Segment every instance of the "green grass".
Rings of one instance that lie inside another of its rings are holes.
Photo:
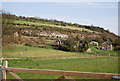
[[[98,57],[100,58],[87,58],[71,59],[58,59],[42,60],[9,60],[9,67],[24,68],[39,69],[46,69],[59,70],[74,71],[90,72],[96,72],[111,73],[116,73],[119,71],[117,70],[118,64],[118,59],[115,57],[100,57],[102,58]]]
[[[60,70],[71,71],[89,72],[107,73],[118,73],[118,58],[116,57],[103,57],[97,56],[93,54],[80,53],[72,52],[68,52],[57,50],[50,49],[44,48],[40,48],[32,46],[12,46],[10,47],[4,47],[3,50],[3,56],[6,57],[16,57],[23,58],[27,58],[29,59],[13,60],[8,60],[9,64],[9,67],[20,68],[40,69]],[[23,79],[55,79],[59,77],[58,75],[53,75],[39,74],[25,73],[17,72],[18,75]],[[8,74],[8,79],[12,79],[13,78],[9,75]],[[27,53],[23,55],[22,55],[19,53]],[[77,77],[73,77],[73,78],[78,79]],[[33,58],[35,59],[30,59]],[[87,79],[89,78],[84,78]]]
[[[9,47],[3,47],[3,57],[7,57],[8,59],[8,57],[15,58],[27,58],[31,59],[29,58],[36,59],[42,59],[40,60],[45,59],[61,59],[76,58],[89,58],[105,56],[105,57],[109,56],[109,53],[112,57],[112,55],[116,55],[120,54],[116,51],[111,51],[99,50],[94,47],[91,47],[91,48],[93,52],[89,53],[85,52],[68,52],[57,50],[51,49],[53,48],[49,49],[51,47],[47,48],[41,48],[33,46],[11,46]]]
[[[45,48],[41,48],[32,46],[12,46],[10,47],[3,47],[3,57],[13,57],[14,59],[14,57],[18,58],[16,57],[21,58],[31,58],[46,59],[61,59],[72,58],[76,58],[91,57],[96,57],[96,55],[87,54],[81,53],[77,52],[79,53],[75,52],[68,52],[57,50]],[[20,53],[25,53],[23,54]]]
[[[38,74],[28,73],[16,72],[14,72],[22,78],[22,79],[27,79],[27,80],[28,81],[28,79],[35,79],[35,80],[40,79],[55,79],[59,77],[58,75],[52,75],[42,74]],[[9,74],[7,74],[7,79],[15,79]],[[45,80],[47,81],[49,80]],[[24,81],[25,81],[25,80],[24,80]],[[33,80],[33,81],[34,81],[34,80]]]
[[[8,60],[9,63],[9,67],[19,68],[23,68],[38,69],[43,69],[58,70],[72,71],[87,72],[91,72],[106,73],[118,73],[118,59],[115,57],[100,57],[102,58],[98,57],[100,58],[87,58],[71,59],[59,59],[43,60]],[[53,78],[57,77],[58,76],[53,76],[51,75],[49,76],[42,74],[43,75],[39,74],[39,75],[37,74],[33,75],[30,73],[31,74],[23,73],[17,73],[24,79],[33,79],[38,78],[36,79],[40,78],[39,79],[47,77],[46,78],[47,79],[49,79],[50,77]],[[25,76],[23,75],[21,74],[25,74]],[[29,77],[29,75],[31,76],[33,77]]]
[[[103,50],[97,49],[94,47],[90,47],[93,51],[93,52],[98,54],[101,55],[110,55],[108,54],[113,55],[119,55],[119,51],[115,51]]]
[[[37,81],[35,80],[42,81],[56,81],[54,80],[61,76],[62,75],[55,75],[41,74],[27,73],[14,72],[21,77],[24,81],[28,81],[28,80],[32,81],[30,80],[35,81],[33,80]],[[92,79],[94,78],[88,78],[76,77],[72,76],[71,78],[75,79],[77,81],[81,81],[78,79],[82,79],[80,80],[84,79],[84,81],[87,80]],[[7,79],[15,79],[9,74],[7,74]],[[69,81],[67,80],[63,79],[65,80],[61,80],[64,81]]]

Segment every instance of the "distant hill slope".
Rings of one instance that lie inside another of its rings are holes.
[[[65,29],[63,28],[74,30],[84,31],[88,32],[92,32],[94,31],[86,28],[85,28],[73,26],[68,26],[70,25],[65,26],[57,25],[53,23],[49,23],[45,22],[44,23],[39,21],[33,22],[32,22],[28,20],[29,21],[23,20],[19,19],[21,20],[17,20],[14,22],[20,26],[17,27],[22,27],[18,24],[24,25],[33,26],[45,26],[54,27],[61,28]],[[95,33],[99,33],[97,32],[95,31]]]
[[[99,27],[92,26],[80,25],[76,23],[74,24],[61,21],[59,21],[51,19],[51,20],[39,18],[30,17],[26,17],[11,15],[11,14],[8,16],[14,16],[14,23],[7,23],[13,25],[13,26],[8,28],[4,26],[3,35],[8,35],[12,34],[13,36],[13,33],[18,32],[21,34],[23,34],[19,31],[24,31],[26,30],[34,32],[35,33],[30,36],[37,36],[38,31],[40,35],[40,32],[49,34],[58,34],[72,36],[76,36],[85,37],[83,38],[89,41],[90,41],[94,40],[100,42],[98,43],[103,43],[105,41],[109,39],[112,43],[114,45],[118,45],[120,43],[119,40],[120,37],[116,35],[115,34],[108,31],[109,30],[104,30],[103,28]]]

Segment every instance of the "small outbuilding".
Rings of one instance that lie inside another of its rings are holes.
[[[104,50],[112,50],[113,48],[112,43],[108,41],[105,41],[104,44],[103,42],[101,46],[103,47],[101,47],[103,51]]]

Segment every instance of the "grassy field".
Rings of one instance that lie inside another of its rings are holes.
[[[97,72],[112,73],[116,73],[119,71],[115,68],[119,67],[117,65],[118,61],[117,63],[118,59],[115,57],[103,57],[105,58],[101,57],[101,58],[99,57],[97,58],[86,58],[70,59],[57,59],[41,60],[9,60],[9,67],[24,68],[39,69],[48,69],[59,70],[74,71],[92,72]],[[113,66],[111,67],[108,66]]]
[[[9,62],[9,67],[22,68],[38,69],[45,69],[58,70],[73,71],[87,72],[91,72],[106,73],[118,73],[118,59],[115,57],[99,57],[97,58],[86,58],[70,59],[58,59],[42,60],[8,60]],[[46,76],[46,79],[50,79],[48,78],[52,79],[50,78],[56,79],[54,78],[58,76],[53,76],[51,74],[51,78],[50,77],[49,75],[47,78],[47,75],[39,74],[40,75],[36,74],[35,75],[24,73],[18,73],[23,79],[36,79],[34,78],[44,79]],[[30,76],[34,76],[32,77],[28,77],[28,75]],[[24,76],[23,74],[24,74],[26,75]]]
[[[96,48],[92,47],[90,48],[94,51],[92,53],[82,52],[68,52],[57,50],[45,48],[41,48],[32,46],[12,46],[8,47],[4,47],[3,50],[3,57],[10,57],[14,58],[14,57],[18,58],[16,57],[21,58],[28,58],[43,59],[59,59],[74,58],[84,58],[85,56],[85,58],[89,57],[87,58],[93,57],[108,56],[110,55],[108,54],[113,55],[118,55],[118,52],[114,51],[107,51],[95,49]]]
[[[118,57],[112,57],[114,56],[109,57],[107,56],[103,56],[97,55],[93,53],[88,53],[72,52],[68,52],[57,50],[45,48],[40,48],[32,46],[12,46],[10,47],[4,47],[3,50],[3,57],[21,58],[25,58],[26,59],[16,60],[8,60],[9,64],[9,67],[20,68],[40,69],[60,70],[71,71],[91,72],[106,73],[118,73]],[[16,73],[23,79],[55,79],[59,77],[58,75],[51,75],[41,74],[23,73],[18,73],[20,72]],[[106,51],[106,53],[102,50],[97,50],[93,47],[90,48],[93,50],[97,53],[100,52],[100,53],[104,52],[105,54],[109,54],[109,53],[113,54],[117,52],[111,51]],[[8,79],[12,79],[12,78],[8,73]],[[72,78],[78,79],[80,79],[76,77],[74,77]],[[87,78],[81,78],[84,79],[89,79]]]
[[[28,58],[43,59],[59,59],[74,58],[85,58],[89,57],[87,58],[93,57],[97,57],[97,56],[93,54],[88,54],[84,53],[80,52],[82,53],[78,52],[79,53],[75,52],[68,52],[57,50],[45,48],[41,48],[32,46],[13,46],[9,47],[4,47],[3,50],[3,57],[19,58]]]

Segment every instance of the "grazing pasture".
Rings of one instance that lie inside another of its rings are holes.
[[[3,57],[8,58],[28,58],[43,59],[59,59],[74,58],[85,58],[89,57],[87,58],[96,57],[100,57],[95,55],[96,54],[87,54],[80,52],[68,52],[57,50],[45,48],[41,48],[32,46],[11,46],[9,47],[3,47]]]
[[[4,47],[3,50],[3,57],[8,58],[21,58],[17,60],[8,60],[9,64],[9,67],[20,68],[40,69],[60,70],[69,71],[89,72],[106,73],[118,73],[118,57],[108,56],[100,56],[98,53],[97,55],[93,53],[89,53],[83,52],[85,53],[79,52],[68,52],[57,50],[45,48],[41,48],[33,46],[12,46],[8,47]],[[23,79],[55,79],[59,77],[58,75],[54,75],[40,74],[24,73],[20,72],[15,72]],[[72,78],[79,79],[90,79],[88,78],[80,78],[74,77]],[[8,79],[12,79],[12,78],[8,73]],[[99,52],[97,51],[99,50],[95,50],[95,48],[91,48],[95,51],[93,52]],[[112,52],[112,51],[105,54],[111,53],[113,54],[116,52]],[[99,51],[100,52],[105,52],[103,51]]]
[[[85,58],[69,59],[57,59],[41,60],[26,60],[28,59],[24,60],[8,60],[9,64],[9,67],[22,68],[38,69],[43,69],[58,70],[73,71],[88,72],[106,73],[118,73],[118,58],[114,57],[99,57],[97,58]],[[53,75],[52,77],[52,75],[48,76],[49,75],[34,74],[34,75],[30,73],[31,74],[23,73],[18,73],[16,74],[20,75],[21,78],[26,79],[36,79],[34,78],[41,79],[50,79],[48,78],[56,79],[54,78],[58,76],[54,75],[56,76]],[[30,76],[32,77],[27,77]]]

